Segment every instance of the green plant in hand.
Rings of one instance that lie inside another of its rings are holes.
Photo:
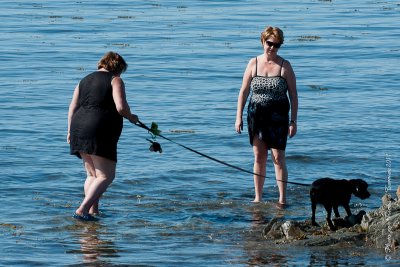
[[[150,128],[150,132],[154,135],[156,136],[160,135],[161,131],[159,130],[158,129],[158,124],[154,122],[153,121]]]

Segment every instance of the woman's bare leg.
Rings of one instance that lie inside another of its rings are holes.
[[[286,203],[286,194],[288,175],[287,166],[286,168],[285,152],[284,150],[272,149],[271,150],[272,156],[274,164],[277,183],[279,191],[279,204],[285,205]]]
[[[253,142],[254,164],[253,172],[260,175],[254,175],[255,197],[254,201],[252,202],[261,202],[262,200],[264,181],[265,183],[266,168],[266,164],[268,153],[268,151],[265,143],[257,137],[254,137]]]
[[[98,207],[99,199],[113,181],[115,176],[116,162],[102,157],[81,153],[83,159],[85,163],[85,169],[88,164],[90,171],[88,177],[85,182],[85,197],[79,208],[75,211],[79,215],[85,215],[91,212],[98,212]],[[95,174],[93,177],[92,173],[92,167],[94,168]]]
[[[87,173],[87,177],[85,181],[84,187],[85,197],[88,193],[88,189],[89,191],[90,186],[96,178],[96,174],[94,165],[90,155],[85,154],[81,152],[81,156]],[[93,204],[89,210],[89,214],[98,214],[99,212],[99,199],[97,199]]]

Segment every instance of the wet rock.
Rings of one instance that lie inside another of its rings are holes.
[[[345,220],[349,222],[350,227],[361,224],[361,223],[363,216],[367,213],[363,210],[361,210],[357,215],[351,214],[353,215],[347,216],[346,215]]]
[[[265,239],[270,240],[278,240],[283,238],[284,236],[284,235],[281,228],[282,222],[277,219],[278,218],[273,218],[267,225],[264,229],[263,231],[263,235]]]
[[[400,239],[400,201],[392,201],[392,199],[387,198],[383,205],[378,209],[370,212],[366,214],[363,218],[361,225],[363,229],[367,232],[367,242],[373,245],[378,248],[390,248],[394,249],[399,247]]]
[[[397,195],[397,199],[399,202],[400,198],[400,186],[398,186],[396,194]]]
[[[392,195],[386,194],[382,197],[382,205],[385,206],[389,204],[390,201],[392,203],[396,201],[390,196]]]
[[[265,227],[263,231],[264,238],[281,244],[291,244],[301,246],[332,246],[343,247],[366,246],[376,247],[385,251],[398,251],[400,247],[400,203],[399,198],[395,200],[387,196],[383,196],[383,205],[378,209],[372,210],[368,212],[362,211],[355,214],[334,220],[337,231],[331,231],[325,223],[322,227],[312,226],[310,221],[283,221],[277,218],[272,219]]]
[[[301,229],[299,224],[297,222],[291,221],[287,221],[281,225],[282,230],[287,240],[295,240],[304,239],[306,235],[305,234]]]
[[[307,238],[306,240],[300,241],[298,245],[313,247],[315,246],[319,246],[348,245],[346,246],[353,245],[359,246],[363,245],[364,241],[365,235],[364,233],[350,232],[335,232],[335,233],[323,236],[315,236],[311,238]]]
[[[367,213],[363,210],[361,210],[357,215],[353,214],[344,218],[334,218],[333,221],[334,225],[338,228],[344,228],[342,227],[348,228],[352,227],[356,225],[361,224],[363,217]]]

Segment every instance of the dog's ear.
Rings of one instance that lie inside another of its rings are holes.
[[[356,187],[358,186],[367,188],[368,187],[368,183],[366,182],[362,179],[352,179],[348,182],[350,182],[352,186],[356,186]]]
[[[368,198],[370,195],[370,194],[367,189],[368,185],[368,183],[361,179],[353,179],[349,181],[351,185],[353,194],[358,197],[362,199]]]
[[[361,183],[360,182],[361,179],[351,179],[350,181],[349,179],[350,186],[351,184],[352,192],[356,194],[359,192],[360,188],[359,188]]]
[[[348,181],[350,182],[348,183],[350,183],[352,187],[356,187],[357,185],[357,180],[359,179],[352,179]]]
[[[357,182],[359,186],[365,188],[365,189],[368,188],[368,183],[362,179],[357,179]]]

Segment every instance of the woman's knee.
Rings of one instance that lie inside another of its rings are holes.
[[[83,161],[84,167],[87,173],[87,176],[96,177],[96,172],[95,167],[90,155],[85,153],[83,153],[81,152],[80,154]]]
[[[265,163],[267,159],[268,154],[268,150],[265,143],[261,140],[260,140],[256,137],[255,136],[253,143],[253,148],[254,158],[255,162],[260,163]]]
[[[282,167],[285,166],[286,162],[285,161],[285,153],[286,152],[277,150],[272,152],[272,157],[274,164]]]
[[[258,163],[266,162],[268,154],[268,150],[264,147],[259,145],[255,146],[253,146],[253,148],[254,158],[255,162],[260,162]]]
[[[101,178],[113,180],[115,178],[116,162],[113,161],[102,157],[96,156],[92,156],[92,158],[95,168],[96,176],[97,178]]]
[[[267,160],[267,154],[265,153],[261,153],[255,152],[254,155],[254,159],[255,163],[261,164],[265,164]]]

